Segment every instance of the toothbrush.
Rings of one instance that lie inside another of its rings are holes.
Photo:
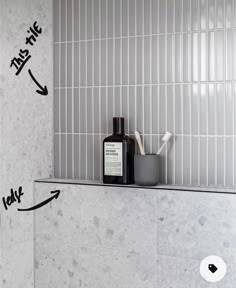
[[[144,148],[141,142],[141,138],[139,132],[137,131],[135,131],[135,137],[139,147],[141,155],[145,155]]]
[[[172,136],[172,133],[171,133],[167,131],[165,135],[163,136],[162,141],[164,141],[164,142],[159,150],[158,149],[157,155],[160,155],[161,152],[169,140]]]

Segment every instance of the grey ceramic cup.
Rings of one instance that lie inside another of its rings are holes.
[[[153,186],[158,184],[159,183],[160,165],[160,156],[156,154],[139,155],[137,154],[135,155],[134,156],[134,172],[135,184],[145,186]]]

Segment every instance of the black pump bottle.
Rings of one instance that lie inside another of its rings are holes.
[[[120,117],[113,117],[113,134],[110,136],[104,139],[103,144],[103,182],[109,184],[134,184],[134,157],[135,145],[133,139],[125,135],[124,130],[124,118]]]

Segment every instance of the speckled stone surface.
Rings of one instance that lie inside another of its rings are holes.
[[[135,188],[79,185],[54,183],[35,183],[35,202],[39,203],[47,198],[53,190],[60,189],[61,193],[58,199],[43,207],[35,212],[35,266],[36,288],[48,287],[53,288],[59,287],[122,288],[140,287],[155,288],[231,288],[236,281],[235,245],[236,241],[235,224],[236,196],[232,194],[223,194],[203,193]],[[227,264],[228,271],[223,281],[211,285],[202,278],[199,273],[199,265],[203,258],[213,254],[222,257]]]
[[[17,207],[26,208],[33,204],[33,180],[38,177],[47,177],[52,174],[52,131],[53,73],[52,61],[53,57],[52,36],[52,1],[44,0],[0,0],[0,31],[1,37],[0,44],[1,48],[0,57],[0,152],[0,196],[8,197],[11,188],[16,189],[22,186],[24,194],[20,205],[15,203],[6,211],[0,203],[1,224],[0,229],[0,274],[0,288],[30,288],[34,286],[33,251],[33,213],[18,212]],[[15,74],[15,68],[10,68],[10,61],[19,54],[19,49],[29,48],[31,57],[18,77]],[[28,34],[27,30],[36,20],[43,31],[33,46],[25,46],[25,39]],[[37,87],[28,74],[29,68],[40,83],[47,86],[49,93],[46,97],[36,93]]]

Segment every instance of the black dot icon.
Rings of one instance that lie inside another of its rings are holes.
[[[216,266],[214,264],[210,264],[209,263],[208,268],[212,273],[214,273],[218,270]]]

